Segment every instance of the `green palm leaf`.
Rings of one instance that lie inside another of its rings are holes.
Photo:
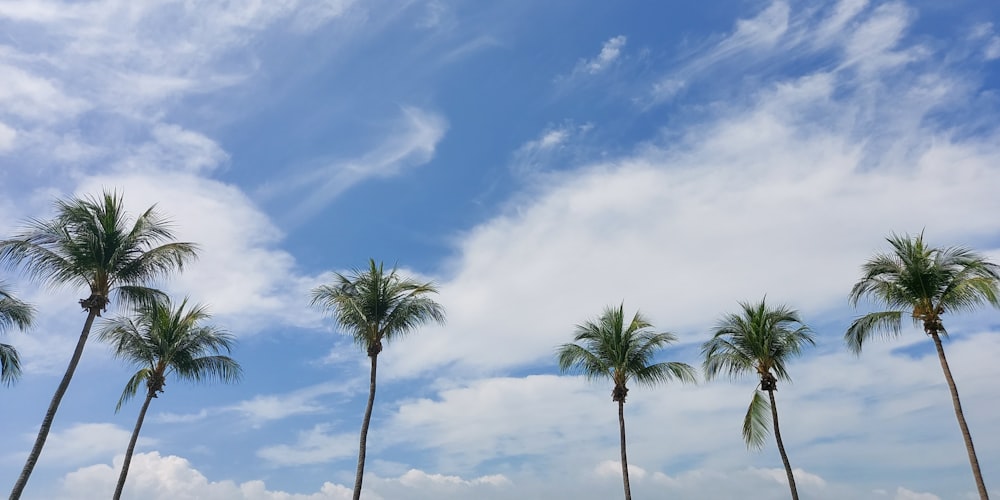
[[[743,438],[748,447],[752,449],[759,450],[764,446],[766,439],[770,433],[770,404],[760,391],[755,390],[754,394],[745,416],[742,431]]]

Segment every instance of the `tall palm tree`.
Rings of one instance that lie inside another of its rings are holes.
[[[0,242],[0,262],[8,266],[19,266],[25,274],[50,286],[75,286],[85,288],[90,294],[78,303],[88,314],[66,371],[57,388],[44,417],[34,444],[11,494],[10,499],[20,498],[44,445],[57,410],[78,364],[95,318],[101,315],[113,298],[125,305],[145,304],[162,293],[148,286],[151,281],[183,268],[186,261],[195,257],[197,247],[190,243],[174,242],[169,223],[151,206],[131,223],[124,209],[122,196],[114,192],[104,192],[101,198],[90,197],[55,201],[55,217],[49,220],[29,219],[21,233]]]
[[[574,343],[562,344],[557,350],[559,366],[563,372],[574,371],[581,373],[589,379],[610,379],[613,383],[612,400],[618,404],[620,448],[625,499],[630,500],[631,496],[627,462],[624,405],[628,391],[627,383],[633,380],[640,385],[651,386],[677,379],[683,382],[695,382],[695,370],[684,362],[652,362],[661,349],[677,340],[673,333],[651,331],[652,326],[637,310],[630,323],[626,324],[622,304],[617,308],[610,306],[595,320],[576,325]]]
[[[892,248],[891,253],[878,253],[864,264],[862,277],[853,287],[850,294],[851,304],[856,305],[864,297],[886,308],[885,311],[869,313],[854,320],[845,334],[845,341],[852,352],[860,354],[863,344],[872,336],[899,336],[904,315],[908,315],[933,341],[950,391],[955,412],[965,443],[969,459],[980,497],[985,500],[988,496],[975,452],[971,435],[962,410],[957,388],[946,358],[941,339],[946,333],[941,317],[947,313],[969,311],[985,304],[1000,306],[1000,268],[973,251],[961,247],[936,248],[925,245],[922,233],[915,237],[894,235],[887,238]]]
[[[413,331],[419,326],[430,321],[444,323],[444,312],[442,307],[426,295],[438,292],[432,283],[422,283],[400,276],[394,268],[386,274],[383,264],[370,259],[368,270],[356,269],[347,275],[337,273],[332,284],[322,285],[312,290],[312,305],[318,305],[335,319],[344,332],[352,336],[356,344],[365,349],[370,360],[370,390],[360,434],[359,456],[353,495],[354,500],[360,499],[366,453],[366,442],[376,391],[377,358],[384,344]]]
[[[760,380],[745,416],[742,432],[747,446],[756,449],[762,448],[769,432],[767,414],[769,410],[776,442],[786,473],[792,498],[798,500],[798,495],[793,473],[780,433],[778,414],[774,393],[777,389],[777,380],[791,381],[785,365],[791,358],[800,354],[805,345],[815,345],[810,330],[801,320],[798,312],[783,305],[771,308],[763,298],[759,303],[740,302],[741,312],[726,314],[715,327],[712,338],[703,345],[705,379],[711,380],[723,372],[734,379],[751,374],[756,374]],[[768,398],[764,399],[762,391],[767,393]]]
[[[118,500],[121,496],[138,436],[151,400],[164,391],[167,375],[173,374],[180,378],[196,382],[211,380],[234,383],[240,379],[242,372],[240,364],[221,352],[230,353],[234,341],[231,334],[215,327],[202,325],[210,316],[204,306],[197,305],[187,308],[187,298],[175,309],[168,298],[139,307],[134,318],[120,317],[106,323],[99,332],[99,338],[111,344],[116,356],[140,367],[127,382],[116,408],[116,413],[124,403],[136,395],[141,385],[146,386],[146,395],[131,436],[113,498]]]
[[[5,288],[4,284],[0,281],[0,333],[14,326],[23,330],[29,327],[33,319],[34,313],[33,307],[17,299]],[[0,382],[6,385],[13,383],[21,374],[19,354],[14,347],[8,344],[0,343]]]

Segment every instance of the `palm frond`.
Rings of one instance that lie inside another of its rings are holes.
[[[0,332],[5,331],[10,328],[15,326],[21,330],[25,330],[30,327],[34,317],[35,311],[34,307],[14,297],[6,288],[4,283],[0,282]]]
[[[761,449],[765,443],[766,439],[770,433],[770,423],[769,416],[771,407],[769,402],[763,395],[761,391],[755,389],[754,394],[745,416],[742,430],[742,434],[745,442],[749,448],[757,450]]]
[[[21,368],[19,355],[15,348],[8,344],[0,343],[0,381],[5,385],[9,385],[19,378],[21,374]]]
[[[864,343],[874,336],[895,337],[899,335],[901,331],[902,311],[883,311],[870,313],[855,319],[851,324],[845,334],[845,341],[849,350],[856,354],[860,354]]]
[[[152,371],[148,368],[141,368],[135,373],[130,378],[125,387],[115,407],[115,413],[118,413],[123,405],[133,398],[138,392],[140,387],[141,387],[146,383]]]

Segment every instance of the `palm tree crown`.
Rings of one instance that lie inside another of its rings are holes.
[[[975,252],[962,247],[935,248],[925,245],[922,233],[915,237],[893,235],[886,239],[893,248],[893,252],[877,254],[864,264],[862,278],[853,286],[849,299],[854,306],[863,298],[869,298],[889,310],[867,314],[853,321],[844,337],[851,352],[860,353],[865,342],[874,335],[899,336],[903,315],[909,313],[915,324],[922,326],[929,336],[932,332],[946,336],[941,316],[947,313],[969,311],[987,303],[1000,307],[1000,268]]]
[[[672,362],[652,363],[656,355],[662,348],[677,341],[675,334],[667,332],[654,332],[650,323],[637,311],[630,322],[626,324],[622,304],[618,308],[607,307],[597,321],[588,321],[576,327],[574,341],[558,348],[558,363],[562,371],[576,371],[591,379],[610,379],[614,384],[611,400],[624,402],[628,392],[627,383],[633,380],[641,385],[650,386],[676,379],[686,382],[695,382],[694,370],[686,363]]]
[[[215,380],[227,383],[237,382],[243,373],[238,363],[221,352],[230,353],[235,339],[230,333],[216,327],[200,324],[211,318],[204,305],[189,306],[186,298],[175,308],[169,299],[161,299],[137,308],[135,317],[120,317],[105,323],[99,333],[99,339],[110,344],[116,357],[123,359],[139,367],[127,383],[116,407],[116,413],[123,404],[136,395],[140,386],[145,385],[149,393],[155,394],[163,392],[167,376],[172,374],[181,379],[196,382]]]
[[[444,321],[444,311],[440,305],[426,295],[438,292],[433,284],[417,282],[400,276],[395,268],[386,274],[383,264],[370,259],[368,270],[356,269],[348,275],[337,273],[333,284],[319,286],[312,291],[312,305],[318,305],[334,317],[342,329],[353,337],[354,341],[371,356],[377,355],[383,349],[383,342],[388,342],[411,332],[421,325],[433,320],[440,323]]]
[[[14,297],[6,288],[3,283],[0,283],[0,332],[3,332],[14,326],[22,330],[26,329],[31,325],[34,314],[34,308]],[[3,384],[8,385],[15,381],[21,374],[20,356],[14,347],[8,344],[0,343],[0,380]]]
[[[703,345],[704,367],[706,378],[710,380],[723,373],[734,379],[754,374],[760,378],[760,389],[764,391],[776,391],[778,380],[791,381],[786,365],[791,358],[800,354],[806,345],[815,345],[810,329],[802,322],[798,312],[783,305],[775,307],[768,306],[765,299],[758,303],[740,302],[741,312],[726,314],[714,329],[712,338]],[[760,449],[769,433],[767,414],[769,409],[768,403],[757,391],[744,420],[743,437],[748,446]]]
[[[169,223],[152,207],[138,216],[130,226],[121,195],[106,191],[101,198],[88,197],[56,201],[56,216],[50,220],[30,219],[22,233],[0,242],[0,260],[9,266],[20,265],[26,274],[50,286],[74,285],[88,287],[91,296],[79,302],[86,309],[97,308],[98,314],[105,309],[114,294],[119,300],[132,304],[147,301],[157,292],[145,286],[152,280],[183,268],[184,264],[196,256],[196,247],[193,243],[174,242]]]

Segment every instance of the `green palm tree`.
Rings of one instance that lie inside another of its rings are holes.
[[[984,304],[1000,306],[1000,268],[973,251],[961,247],[935,248],[925,245],[922,233],[916,237],[892,235],[887,239],[893,250],[889,253],[879,253],[864,264],[862,277],[853,287],[850,294],[851,304],[856,305],[864,296],[888,310],[869,313],[854,320],[845,334],[845,341],[852,352],[859,355],[863,345],[870,337],[878,335],[894,337],[900,335],[903,316],[908,315],[933,341],[950,391],[955,412],[965,443],[980,497],[985,500],[988,496],[975,452],[971,435],[962,410],[958,392],[944,352],[941,337],[948,336],[942,321],[943,314],[972,310]]]
[[[318,305],[335,319],[344,332],[352,336],[356,344],[365,349],[370,360],[370,390],[360,435],[359,457],[353,494],[353,500],[360,499],[366,453],[366,442],[376,391],[377,356],[383,350],[383,344],[411,332],[421,325],[430,321],[444,323],[444,312],[442,307],[426,295],[438,292],[432,283],[422,283],[400,276],[394,267],[388,274],[384,270],[383,264],[370,259],[368,270],[355,269],[348,275],[336,274],[334,283],[320,286],[312,290],[312,305]]]
[[[67,369],[57,388],[44,417],[35,442],[11,494],[11,500],[20,498],[44,445],[60,403],[68,387],[81,356],[95,318],[101,315],[113,298],[127,306],[146,303],[163,293],[147,286],[151,281],[183,268],[186,261],[195,257],[196,247],[190,243],[172,242],[173,236],[169,223],[152,207],[141,214],[131,223],[124,209],[122,197],[115,192],[106,192],[99,198],[60,200],[55,203],[56,215],[50,220],[30,219],[22,232],[9,239],[0,241],[0,263],[13,267],[18,265],[25,274],[50,286],[76,286],[85,288],[89,295],[78,303],[88,314]]]
[[[760,379],[744,419],[742,433],[748,448],[761,449],[769,432],[767,413],[770,412],[776,442],[786,473],[792,498],[798,500],[798,495],[793,473],[781,437],[775,395],[778,380],[791,381],[785,365],[791,358],[800,354],[805,345],[815,345],[810,330],[801,320],[798,312],[783,305],[771,308],[763,298],[759,303],[740,302],[741,312],[726,314],[714,329],[712,338],[703,345],[705,379],[711,380],[722,372],[735,379],[754,373]],[[763,398],[762,391],[767,393],[768,399]]]
[[[135,318],[121,317],[106,323],[99,332],[99,338],[111,344],[116,356],[140,367],[127,382],[116,408],[116,414],[124,403],[136,395],[142,385],[146,386],[146,395],[131,436],[113,498],[118,500],[121,496],[138,436],[151,400],[163,392],[167,375],[172,374],[180,378],[196,382],[215,380],[229,383],[238,381],[242,374],[240,364],[220,352],[230,353],[234,341],[232,335],[215,327],[202,325],[210,316],[204,306],[196,305],[187,309],[187,298],[175,309],[168,298],[138,307]]]
[[[33,320],[34,312],[33,307],[17,299],[6,289],[4,284],[0,281],[0,333],[15,326],[22,330],[28,328]],[[0,343],[0,382],[6,385],[13,383],[21,375],[20,358],[15,348],[8,344]]]
[[[694,369],[685,363],[675,362],[652,362],[661,349],[677,340],[673,333],[651,331],[652,325],[637,311],[629,324],[624,323],[623,304],[616,308],[608,306],[596,321],[589,321],[576,326],[574,342],[561,345],[557,352],[560,371],[573,371],[581,373],[589,379],[610,379],[614,384],[612,400],[618,404],[621,463],[626,500],[631,498],[627,461],[624,405],[628,391],[627,383],[633,380],[640,385],[651,386],[677,379],[683,382],[696,382]]]

